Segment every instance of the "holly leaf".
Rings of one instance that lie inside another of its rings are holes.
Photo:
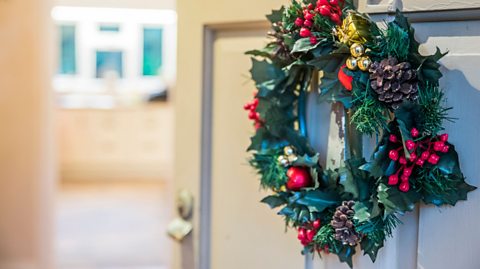
[[[369,207],[367,206],[365,202],[356,202],[354,206],[353,207],[354,212],[355,210],[355,214],[353,218],[359,222],[364,222],[369,220],[371,216]]]
[[[341,65],[345,62],[347,56],[343,54],[336,54],[332,53],[330,54],[322,55],[317,57],[312,60],[311,60],[306,63],[315,67],[320,70],[322,70],[325,72],[330,73],[334,72],[339,69]]]
[[[437,46],[435,54],[427,56],[422,56],[423,59],[422,59],[420,64],[418,68],[417,67],[418,73],[418,79],[421,81],[425,82],[429,81],[434,83],[437,84],[439,79],[442,77],[442,72],[438,69],[440,68],[440,64],[438,63],[439,59],[440,59],[445,56],[448,52],[444,53],[443,54]]]
[[[384,240],[374,240],[369,237],[366,237],[360,242],[361,248],[364,252],[364,255],[369,255],[370,258],[374,263],[376,260],[378,252],[384,245]]]
[[[297,156],[297,158],[293,163],[294,166],[300,166],[315,167],[318,165],[319,159],[319,155],[318,153],[314,154],[316,155],[310,156],[306,154],[299,156]]]
[[[321,212],[330,207],[335,207],[341,202],[341,198],[337,192],[332,191],[326,192],[319,190],[315,190],[313,191],[309,191],[304,193],[304,195],[295,202],[301,205],[307,206],[310,208],[314,208],[316,212]]]
[[[267,204],[272,209],[278,207],[287,203],[287,200],[284,198],[278,195],[271,195],[262,199],[260,202],[263,203]]]
[[[348,264],[350,268],[353,268],[353,263],[352,258],[356,252],[355,247],[345,246],[343,246],[340,251],[336,253],[339,258],[340,261]]]
[[[352,105],[352,96],[344,91],[344,87],[343,87],[338,79],[338,69],[334,72],[329,73],[324,71],[319,81],[319,85],[318,87],[320,95],[318,99],[319,102],[327,101],[330,102],[341,102],[346,108],[350,108]]]
[[[370,191],[373,186],[371,186],[373,182],[366,172],[357,168],[366,163],[364,159],[361,159],[350,159],[345,161],[346,167],[340,168],[338,172],[340,177],[339,183],[344,186],[344,191],[352,194],[353,199],[362,201],[370,198]]]
[[[419,193],[414,190],[411,190],[405,193],[398,190],[397,186],[388,186],[383,183],[380,183],[377,189],[378,192],[377,195],[379,203],[384,204],[386,214],[394,213],[399,212],[403,213],[408,211],[412,211],[415,207],[415,205],[422,197]]]
[[[317,43],[313,44],[310,42],[310,38],[301,38],[296,41],[291,52],[291,53],[306,52],[316,48],[321,45],[324,41],[323,39],[318,41]]]
[[[285,7],[283,6],[278,10],[272,10],[271,14],[267,15],[266,18],[272,23],[273,23],[277,22],[282,21],[283,16],[285,9]]]
[[[266,60],[259,61],[252,57],[252,66],[250,70],[251,75],[252,79],[255,83],[257,88],[260,90],[273,90],[278,83],[282,81],[285,77],[284,71],[272,63]]]

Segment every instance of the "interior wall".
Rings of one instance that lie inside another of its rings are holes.
[[[51,114],[51,96],[49,87],[51,66],[50,35],[49,29],[50,7],[48,0],[8,0],[0,2],[0,62],[0,120],[2,127],[0,134],[0,269],[51,269],[51,204],[50,199],[54,184],[53,142]]]

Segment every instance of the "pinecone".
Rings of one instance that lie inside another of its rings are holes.
[[[372,63],[369,69],[370,75],[370,83],[371,87],[378,95],[378,100],[385,103],[388,106],[393,109],[398,109],[403,100],[408,100],[413,101],[417,99],[418,86],[416,73],[409,62],[398,62],[397,58],[393,57],[388,58],[381,61]]]
[[[335,229],[335,239],[341,241],[345,245],[355,246],[360,240],[358,233],[356,232],[354,228],[352,219],[354,214],[354,210],[352,208],[355,203],[354,201],[343,201],[341,206],[337,207],[331,222],[332,227]]]

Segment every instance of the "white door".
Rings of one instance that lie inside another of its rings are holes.
[[[176,268],[192,269],[281,268],[319,268],[337,269],[349,267],[339,263],[337,257],[328,257],[324,260],[304,258],[300,255],[300,247],[292,230],[285,234],[281,218],[258,202],[266,194],[260,191],[254,174],[247,164],[245,149],[252,129],[241,106],[250,99],[254,88],[249,78],[249,59],[242,52],[265,45],[265,34],[268,28],[263,15],[288,1],[224,1],[216,0],[196,1],[178,0],[179,23],[178,82],[174,96],[176,109],[176,188],[190,190],[195,197],[194,226],[193,235],[185,240],[176,251]],[[447,129],[460,154],[462,166],[469,183],[479,186],[480,181],[476,175],[480,174],[480,145],[474,141],[480,129],[477,119],[480,115],[480,76],[476,75],[480,54],[480,11],[474,7],[480,7],[480,1],[449,4],[447,0],[403,1],[381,1],[359,0],[361,9],[370,12],[387,12],[398,7],[410,11],[430,11],[411,14],[418,39],[426,44],[421,48],[426,52],[433,52],[436,45],[451,53],[442,60],[444,76],[442,84],[447,93],[448,104],[455,107],[451,115],[460,119],[453,125],[447,125]],[[380,252],[377,262],[373,265],[368,258],[359,255],[354,261],[354,267],[362,269],[412,269],[416,268],[435,269],[451,268],[474,269],[480,268],[480,255],[476,255],[480,234],[475,228],[480,210],[477,206],[480,196],[477,191],[469,195],[469,201],[460,203],[454,208],[421,207],[416,211],[403,217],[403,224]],[[322,126],[330,126],[330,132],[338,132],[337,115],[328,113],[330,106],[319,106],[311,101],[309,111],[309,123],[310,137],[318,149],[326,154],[323,159],[337,158],[330,149],[342,147],[342,140],[327,140],[328,134],[322,132]],[[459,11],[449,10],[449,5],[453,8],[469,8]],[[383,19],[386,15],[378,14],[376,18]]]

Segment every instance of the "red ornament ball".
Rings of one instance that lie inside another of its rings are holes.
[[[343,65],[340,69],[338,73],[338,78],[341,84],[349,91],[353,90],[352,89],[352,87],[353,77],[352,77],[348,75],[344,72],[344,67],[345,69],[346,65]]]
[[[298,191],[303,188],[308,187],[312,185],[312,179],[310,174],[307,168],[303,167],[292,167],[288,169],[287,174],[288,180],[286,185],[287,189],[294,191]]]

